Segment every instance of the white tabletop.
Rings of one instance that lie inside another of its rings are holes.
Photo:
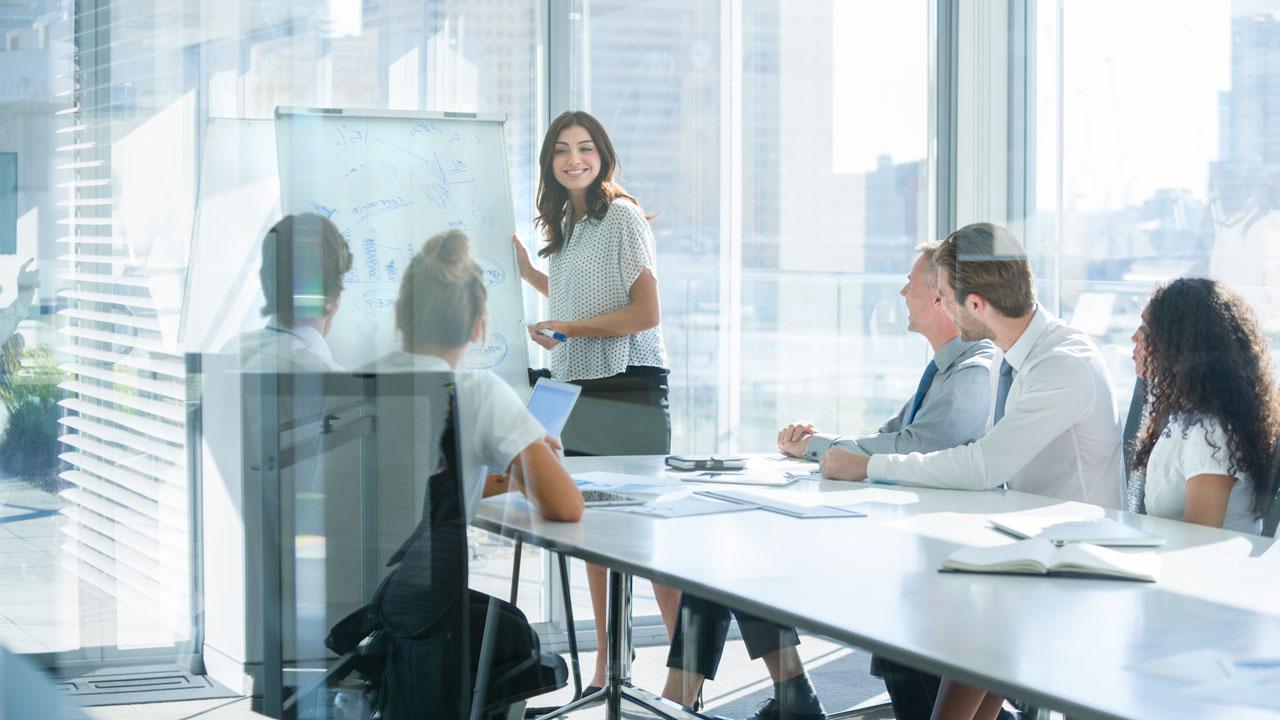
[[[949,677],[965,680],[1081,717],[1168,718],[1274,718],[1280,714],[1253,707],[1203,702],[1183,694],[1189,683],[1134,671],[1130,665],[1193,650],[1216,650],[1236,656],[1280,658],[1280,551],[1267,553],[1271,540],[1149,517],[1105,512],[1165,538],[1163,578],[1155,584],[1102,580],[938,573],[942,559],[961,545],[1001,544],[1012,540],[987,526],[986,515],[1014,511],[1054,514],[1102,513],[1101,509],[1013,491],[965,492],[826,481],[797,481],[787,491],[801,495],[829,493],[843,501],[859,489],[873,501],[856,506],[867,518],[797,519],[759,510],[663,520],[598,509],[588,511],[580,523],[551,523],[538,518],[521,497],[493,498],[481,503],[476,522],[483,527],[699,594],[778,622],[795,625]],[[662,476],[661,457],[569,458],[565,463],[574,473],[595,470]]]

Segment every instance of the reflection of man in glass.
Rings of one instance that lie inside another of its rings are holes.
[[[1217,230],[1210,260],[1210,274],[1239,292],[1254,307],[1265,330],[1270,333],[1280,332],[1280,315],[1273,309],[1280,300],[1280,166],[1257,174],[1247,188],[1248,198],[1238,211],[1226,215]]]
[[[0,347],[4,346],[16,330],[19,323],[27,316],[35,291],[39,284],[38,277],[38,271],[29,269],[32,262],[29,258],[20,268],[16,280],[18,290],[16,300],[4,308],[0,308]],[[0,286],[0,292],[4,287]]]
[[[260,276],[265,302],[262,313],[269,320],[263,329],[243,334],[238,341],[242,369],[277,371],[332,371],[341,369],[333,360],[324,338],[331,328],[343,288],[343,276],[351,269],[353,259],[345,239],[333,223],[319,214],[287,215],[268,232],[263,241]]]

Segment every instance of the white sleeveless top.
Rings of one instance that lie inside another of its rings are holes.
[[[588,217],[578,223],[567,244],[551,256],[549,262],[549,319],[572,322],[609,313],[630,304],[629,290],[645,267],[657,278],[654,237],[642,209],[627,199],[617,199],[612,202],[604,218],[598,220]],[[554,379],[565,381],[603,378],[621,373],[629,366],[669,367],[661,330],[660,326],[631,335],[615,337],[572,337],[550,350],[550,368]]]

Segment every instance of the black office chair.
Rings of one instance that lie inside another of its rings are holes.
[[[1134,450],[1134,441],[1144,419],[1148,390],[1148,383],[1141,378],[1136,378],[1122,434],[1122,444],[1124,465],[1126,477],[1126,504],[1124,509],[1133,512],[1145,512],[1145,480],[1144,475],[1130,471],[1130,464]]]
[[[1280,450],[1277,450],[1272,459],[1271,468],[1271,475],[1273,483],[1273,494],[1269,508],[1264,517],[1263,528],[1263,535],[1272,538],[1276,537],[1277,528],[1280,524]]]
[[[353,672],[361,674],[370,706],[387,719],[444,718],[471,719],[505,717],[511,705],[567,685],[567,666],[557,655],[542,652],[537,637],[519,610],[503,601],[468,589],[468,551],[465,493],[459,457],[453,377],[448,373],[412,374],[367,376],[378,409],[374,411],[378,474],[383,481],[415,484],[426,474],[422,513],[416,527],[387,563],[393,569],[380,584],[371,602],[335,625],[325,643],[340,656],[317,681],[285,702],[285,713],[315,702],[316,694],[334,686]],[[436,444],[429,440],[431,428],[442,428]],[[426,390],[426,403],[418,398]]]

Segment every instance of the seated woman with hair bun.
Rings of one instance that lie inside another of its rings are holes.
[[[471,344],[484,336],[486,291],[479,265],[470,257],[468,237],[459,230],[451,230],[432,237],[416,255],[403,275],[394,317],[403,348],[392,352],[373,363],[379,372],[450,371],[456,373],[465,504],[468,520],[474,513],[478,499],[515,489],[525,494],[545,519],[576,523],[584,509],[582,495],[558,459],[556,443],[529,412],[509,385],[488,370],[460,370],[457,366]],[[486,477],[486,466],[498,474]]]

